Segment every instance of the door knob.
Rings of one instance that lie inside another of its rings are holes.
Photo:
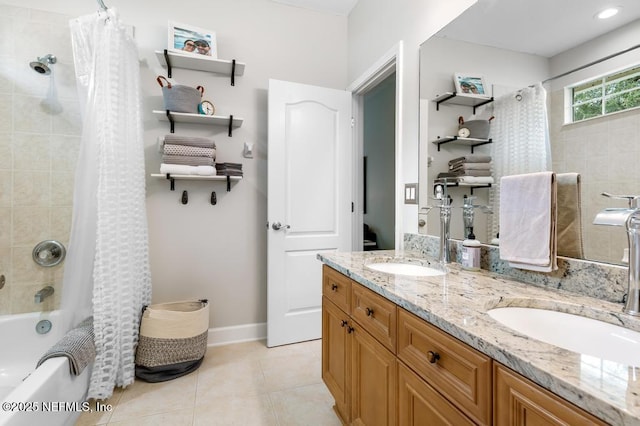
[[[290,225],[283,225],[279,222],[274,222],[272,225],[272,229],[276,231],[277,231],[281,229],[289,229],[290,227]]]

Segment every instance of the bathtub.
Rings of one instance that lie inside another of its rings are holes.
[[[62,329],[64,324],[62,311],[45,312],[0,316],[0,399],[3,403],[0,407],[0,426],[36,426],[73,425],[83,410],[88,410],[88,405],[84,402],[88,389],[91,366],[87,367],[80,376],[71,376],[67,357],[51,358],[36,369],[37,362],[44,353],[64,336],[66,330]],[[36,326],[40,320],[49,320],[53,326],[47,334],[37,334]]]

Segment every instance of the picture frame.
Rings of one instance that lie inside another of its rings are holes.
[[[217,59],[217,53],[218,49],[216,37],[216,33],[213,31],[173,21],[169,21],[168,26],[168,50],[175,53],[188,55],[201,56],[213,59]]]
[[[454,73],[454,84],[456,93],[472,96],[490,96],[488,89],[483,77],[478,75],[461,73]]]

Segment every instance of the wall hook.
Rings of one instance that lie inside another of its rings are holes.
[[[188,202],[188,194],[187,190],[183,190],[181,199],[181,203],[184,205],[186,205]]]
[[[214,190],[211,194],[211,200],[210,198],[211,205],[216,205],[217,203],[217,196],[215,191]]]

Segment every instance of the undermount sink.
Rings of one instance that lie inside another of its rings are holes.
[[[417,264],[389,262],[380,262],[378,263],[373,263],[365,265],[368,268],[380,272],[397,275],[402,275],[419,277],[436,276],[441,276],[447,274],[443,270]]]
[[[520,307],[501,307],[486,311],[493,319],[518,332],[538,340],[579,353],[632,366],[640,366],[640,333],[629,329],[597,320],[577,315],[544,309]]]

